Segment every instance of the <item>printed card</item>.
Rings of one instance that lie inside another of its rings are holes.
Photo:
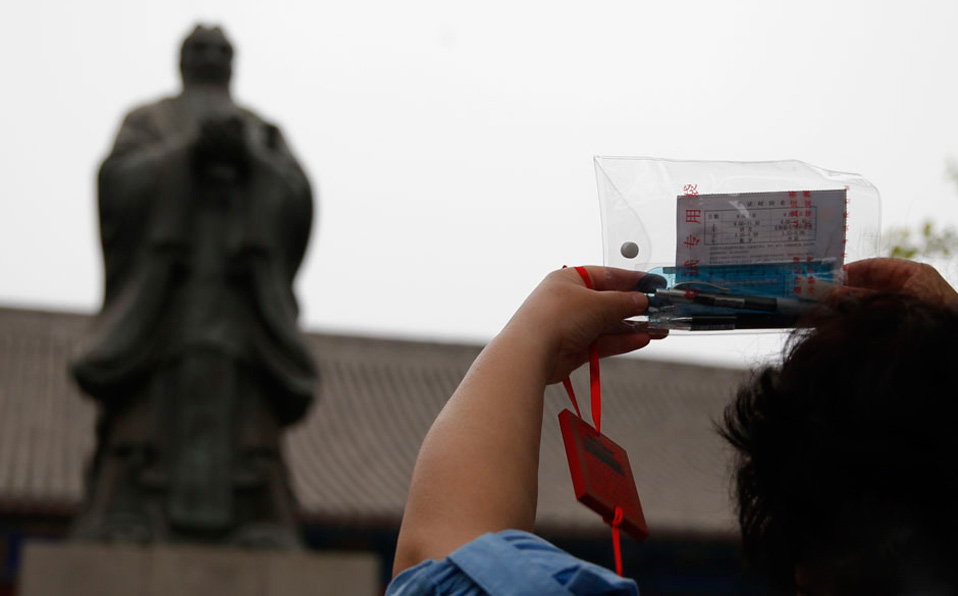
[[[676,267],[694,267],[823,261],[834,263],[838,269],[844,263],[847,211],[845,189],[830,190],[792,191],[732,194],[688,194],[677,198],[677,224]]]

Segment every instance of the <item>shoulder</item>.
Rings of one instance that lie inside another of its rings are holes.
[[[627,596],[637,596],[638,592],[634,582],[616,575],[609,570],[577,558],[533,534],[514,530],[508,530],[495,534],[486,534],[465,545],[441,561],[427,561],[400,574],[390,585],[387,595],[394,596],[429,595],[478,595],[511,596],[521,594],[603,594]]]
[[[238,105],[235,107],[245,121],[260,125],[271,125],[272,123],[250,108],[242,105]]]
[[[170,109],[175,99],[172,97],[165,97],[152,101],[139,103],[126,113],[126,119],[133,119],[149,117],[161,111]]]
[[[157,118],[163,113],[172,109],[174,98],[167,97],[151,102],[138,104],[125,115],[123,121],[123,126],[141,127],[154,124]]]
[[[272,137],[273,142],[283,139],[282,133],[277,125],[272,121],[262,116],[248,107],[237,105],[237,111],[248,125],[252,125],[253,129],[259,131]]]

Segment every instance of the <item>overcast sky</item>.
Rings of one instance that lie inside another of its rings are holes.
[[[175,1],[146,2],[115,1],[7,2],[0,10],[0,57],[4,81],[0,142],[0,304],[94,312],[103,296],[93,177],[126,110],[178,91],[177,54],[180,42],[196,21],[222,24],[236,47],[234,97],[280,125],[310,176],[319,202],[311,246],[297,283],[304,325],[311,330],[445,340],[485,341],[494,335],[544,274],[560,266],[600,262],[601,234],[592,155],[633,155],[688,159],[751,160],[800,159],[829,169],[861,173],[882,191],[885,224],[915,224],[930,216],[943,223],[958,222],[958,194],[944,176],[946,161],[958,153],[958,3],[949,1],[673,2],[368,1],[328,2]],[[747,365],[778,344],[768,336],[750,336],[736,342],[723,338],[672,338],[646,351],[648,356]]]

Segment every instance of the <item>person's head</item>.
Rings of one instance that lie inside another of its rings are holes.
[[[737,450],[736,496],[746,560],[767,574],[774,594],[842,595],[953,594],[958,562],[958,313],[908,297],[884,295],[841,305],[812,329],[795,337],[782,366],[760,370],[726,410],[721,432]]]
[[[185,38],[181,47],[180,60],[180,70],[184,86],[197,85],[201,84],[228,87],[232,73],[233,47],[223,32],[219,27],[205,27],[199,24],[189,36]]]

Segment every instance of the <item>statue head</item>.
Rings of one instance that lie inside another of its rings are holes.
[[[214,85],[228,87],[231,78],[233,50],[232,45],[219,26],[207,27],[198,24],[191,34],[185,38],[181,47],[180,62],[180,69],[184,86],[199,84]]]

